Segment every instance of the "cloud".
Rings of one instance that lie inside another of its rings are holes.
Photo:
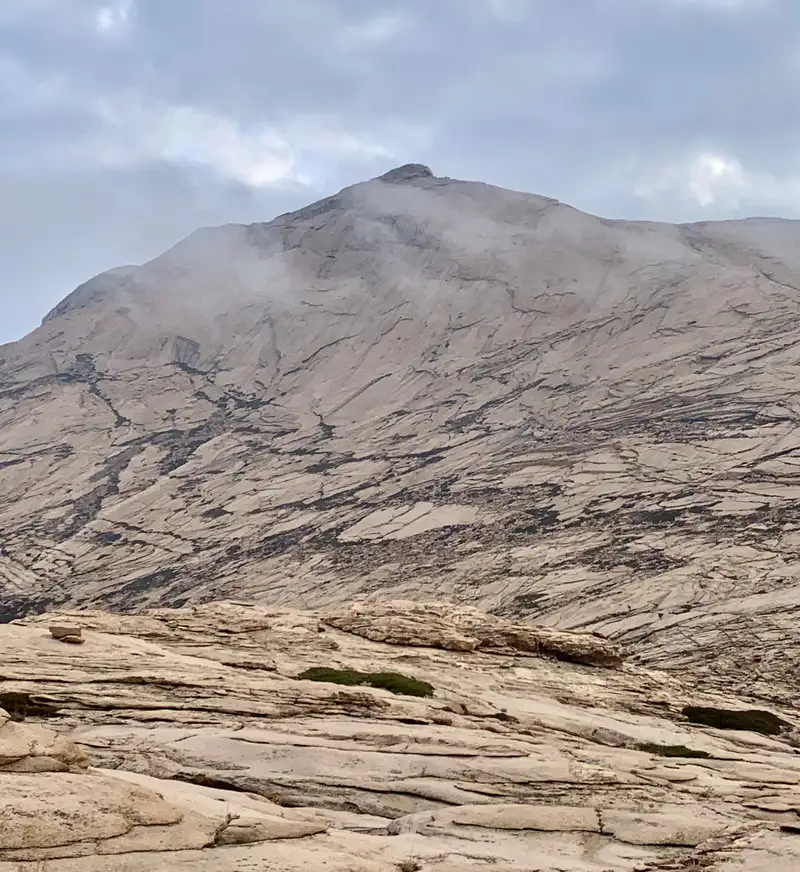
[[[800,166],[795,173],[780,177],[768,172],[748,169],[734,156],[702,151],[679,162],[650,169],[634,187],[634,194],[648,203],[653,211],[659,213],[672,210],[680,203],[690,211],[692,204],[704,210],[713,209],[718,215],[733,214],[770,207],[773,211],[783,212],[788,205],[800,209]]]
[[[101,34],[110,35],[118,34],[127,30],[131,26],[134,4],[133,0],[118,0],[118,2],[100,7],[97,11],[95,17],[95,24],[97,29]]]
[[[103,124],[94,138],[75,149],[70,156],[73,160],[86,159],[107,167],[124,166],[155,160],[176,164],[203,166],[225,178],[255,188],[267,187],[293,181],[306,185],[312,182],[307,170],[298,170],[298,162],[319,160],[324,155],[329,161],[345,157],[391,160],[403,157],[387,142],[382,142],[379,134],[343,128],[337,118],[329,116],[300,116],[281,126],[262,124],[240,124],[234,119],[188,105],[155,104],[135,98],[121,101],[102,101],[94,107]],[[399,137],[424,137],[424,131],[409,127],[405,132],[396,127],[390,132],[395,145]]]
[[[426,127],[389,121],[364,132],[343,124],[336,115],[323,113],[299,115],[270,124],[265,121],[243,122],[225,114],[189,104],[173,104],[157,100],[141,92],[86,92],[75,88],[58,76],[37,77],[31,69],[13,59],[0,57],[0,95],[30,112],[34,106],[44,115],[58,111],[70,113],[80,121],[80,135],[62,139],[43,138],[21,153],[5,155],[6,167],[13,162],[74,169],[91,166],[123,168],[156,160],[188,167],[202,167],[232,181],[260,189],[288,181],[310,184],[308,169],[296,173],[296,163],[319,164],[323,156],[329,160],[357,159],[390,161],[403,158],[406,147],[415,148],[426,139]]]
[[[491,15],[501,21],[508,22],[520,21],[528,16],[535,4],[536,0],[486,0],[487,7]]]
[[[126,30],[132,23],[135,10],[135,0],[111,0],[105,3],[94,0],[4,0],[0,6],[0,26],[27,29],[28,33],[42,34],[49,30],[59,30],[65,36],[73,38],[81,32],[85,35],[110,34]]]
[[[401,12],[392,12],[376,15],[355,23],[349,23],[340,28],[336,35],[336,42],[342,50],[347,51],[367,47],[374,47],[388,42],[397,37],[408,24],[406,16]]]
[[[721,200],[738,200],[750,185],[740,162],[735,157],[728,157],[710,152],[702,152],[684,162],[657,168],[635,186],[634,193],[645,200],[654,200],[669,195],[682,199],[693,199],[700,207],[706,207],[717,203]]]
[[[74,282],[114,263],[151,257],[199,224],[265,219],[405,162],[426,162],[437,174],[474,179],[553,196],[600,215],[682,221],[739,216],[747,212],[800,216],[800,51],[800,5],[792,0],[577,0],[565,4],[530,0],[298,0],[278,4],[255,0],[1,0],[0,19],[0,228],[12,242],[0,242],[0,281],[4,316],[12,309],[29,313],[0,323],[2,339],[28,329]]]
[[[95,108],[102,125],[95,135],[71,156],[77,160],[83,152],[88,159],[107,167],[126,166],[157,160],[178,164],[205,166],[224,177],[256,188],[275,184],[292,177],[293,159],[291,145],[273,128],[262,125],[249,130],[232,119],[188,105],[154,104],[136,98],[122,101],[100,101]]]

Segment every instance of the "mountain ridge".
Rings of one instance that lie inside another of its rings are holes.
[[[1,592],[6,617],[50,607],[88,606],[126,610],[244,597],[295,607],[315,607],[377,596],[443,597],[567,629],[594,629],[631,647],[644,663],[695,672],[701,680],[762,698],[791,699],[800,552],[796,442],[800,387],[795,331],[800,311],[800,223],[771,220],[673,225],[596,218],[551,199],[431,175],[425,166],[407,165],[269,222],[201,230],[141,267],[112,270],[75,289],[27,338],[0,348]]]

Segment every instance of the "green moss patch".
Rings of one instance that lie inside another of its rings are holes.
[[[760,710],[730,710],[711,707],[693,706],[685,706],[681,712],[693,723],[725,730],[751,731],[767,735],[779,735],[784,728],[791,726],[786,722],[771,712]]]
[[[637,749],[645,752],[664,757],[685,758],[708,758],[712,755],[706,752],[692,749],[682,745],[663,745],[651,743],[645,743],[637,746]]]
[[[385,689],[395,694],[422,697],[432,697],[434,690],[433,686],[427,682],[422,681],[394,672],[365,673],[354,670],[338,669],[327,667],[313,667],[298,675],[298,679],[333,683],[349,686],[367,685],[372,687]]]

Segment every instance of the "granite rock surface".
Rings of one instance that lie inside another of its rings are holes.
[[[0,732],[0,872],[159,872],[163,869],[224,872],[291,872],[318,868],[338,872],[647,872],[653,870],[728,872],[794,872],[800,859],[800,718],[787,706],[770,709],[784,725],[777,735],[700,726],[683,715],[687,703],[740,711],[748,705],[733,696],[703,691],[690,681],[632,664],[623,655],[602,666],[559,659],[558,650],[607,650],[604,640],[563,636],[546,652],[533,653],[522,632],[538,630],[439,602],[424,608],[409,603],[357,604],[352,611],[368,622],[343,629],[342,610],[309,612],[231,602],[122,615],[96,612],[63,612],[0,625],[2,664]],[[375,688],[301,679],[306,669],[320,668],[399,673],[433,685],[433,695],[416,698]],[[50,622],[81,623],[84,645],[63,645],[47,632]],[[478,646],[453,646],[451,626],[463,632],[466,614]]]

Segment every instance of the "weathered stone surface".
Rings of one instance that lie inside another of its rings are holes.
[[[78,771],[88,765],[88,759],[85,753],[70,741],[53,731],[38,725],[24,725],[12,721],[8,713],[0,709],[0,772],[57,772]]]
[[[53,638],[63,642],[81,645],[83,641],[80,627],[75,626],[59,625],[50,625],[49,630]]]
[[[77,288],[29,337],[0,349],[0,600],[4,619],[31,608],[78,605],[127,610],[243,596],[296,607],[329,609],[364,599],[453,600],[517,621],[527,617],[558,629],[597,630],[647,665],[691,673],[707,688],[791,705],[796,695],[800,561],[800,491],[796,478],[800,381],[795,325],[800,315],[800,232],[798,223],[758,219],[682,226],[602,220],[549,199],[431,175],[427,168],[411,164],[269,223],[202,230],[145,266],[115,269]]]
[[[690,676],[681,679],[624,662],[602,668],[557,659],[513,644],[528,628],[445,603],[361,603],[336,615],[372,616],[379,638],[335,626],[330,611],[309,612],[237,602],[206,604],[180,610],[156,609],[130,616],[93,612],[47,614],[0,626],[3,692],[53,700],[59,712],[47,718],[48,728],[2,718],[0,746],[11,765],[46,757],[59,762],[59,772],[20,766],[17,772],[0,768],[0,872],[50,872],[96,872],[110,868],[139,872],[167,869],[227,872],[334,870],[341,872],[397,872],[403,862],[427,872],[531,872],[629,872],[663,868],[685,872],[692,857],[702,857],[705,870],[758,869],[793,872],[796,853],[791,832],[800,811],[800,755],[794,730],[771,736],[693,726],[680,714],[687,702],[741,708],[738,698],[698,691]],[[317,666],[373,672],[397,672],[434,684],[431,698],[406,697],[366,686],[352,687],[297,679],[298,674]],[[55,644],[47,629],[53,623],[80,623],[86,643],[79,649]],[[710,757],[662,757],[642,747],[682,746]],[[443,627],[490,645],[451,646]],[[413,637],[391,627],[392,613],[402,626],[417,623]],[[774,713],[796,726],[795,710],[777,706]]]
[[[201,848],[212,843],[214,830],[209,820],[204,828],[199,820],[186,820],[179,810],[162,800],[157,794],[129,786],[121,780],[70,774],[26,775],[0,773],[0,858],[6,860],[37,860],[93,854],[129,853],[137,850],[166,852],[171,848]]]
[[[297,819],[287,816],[283,810],[258,796],[155,778],[116,769],[105,771],[106,776],[123,780],[157,792],[161,797],[182,809],[188,809],[214,821],[214,845],[233,845],[285,839],[295,839],[326,832],[327,826],[322,817],[314,820]]]
[[[433,602],[391,601],[384,603],[357,603],[344,610],[324,614],[323,620],[326,624],[371,640],[402,645],[436,647],[457,651],[481,650],[506,653],[514,651],[551,656],[562,660],[599,666],[616,666],[622,662],[623,654],[620,646],[587,633],[565,633],[542,626],[525,625],[487,615],[474,608]]]
[[[388,830],[394,834],[413,832],[433,833],[454,825],[502,830],[556,832],[578,832],[601,833],[602,822],[597,811],[593,808],[552,805],[513,805],[488,804],[472,806],[466,805],[442,811],[412,815],[393,821]]]

